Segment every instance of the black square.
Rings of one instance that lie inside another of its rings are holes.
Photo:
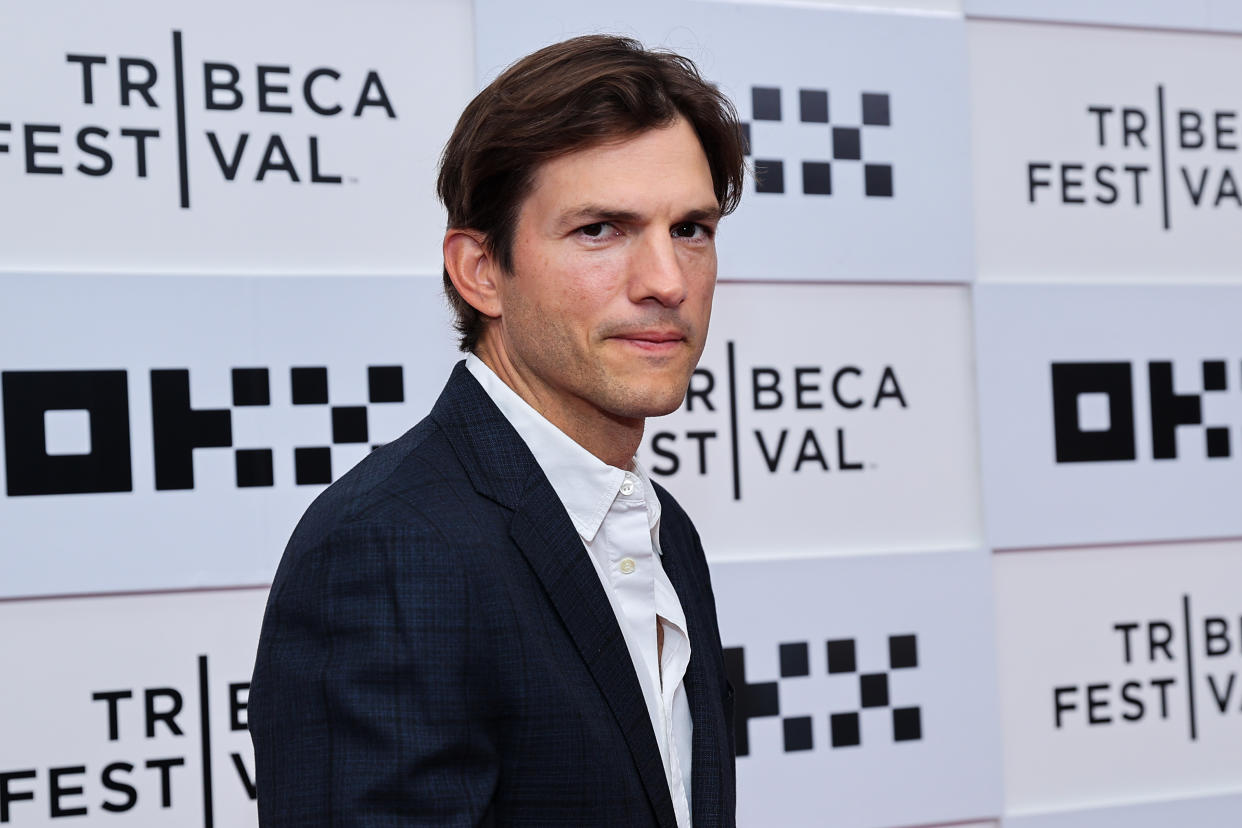
[[[349,407],[332,407],[332,419],[333,443],[364,443],[368,441],[368,433],[367,410],[366,406],[353,406]]]
[[[812,750],[813,746],[812,735],[812,719],[808,716],[783,719],[784,739],[784,748],[785,752]]]
[[[1207,456],[1211,458],[1230,457],[1230,436],[1227,427],[1210,427],[1206,431]]]
[[[403,368],[399,365],[395,366],[368,366],[368,383],[369,401],[374,403],[404,402]]]
[[[1131,362],[1052,362],[1051,368],[1053,415],[1056,463],[1068,463],[1134,460],[1136,456],[1132,367]],[[1081,394],[1102,393],[1107,397],[1111,426],[1105,431],[1083,431],[1079,418],[1078,402]]]
[[[328,404],[328,384],[326,367],[293,367],[291,371],[292,401],[294,405]]]
[[[232,393],[234,406],[265,406],[270,405],[270,394],[269,373],[267,368],[233,368],[232,373]]]
[[[860,726],[858,713],[831,714],[830,719],[831,740],[833,748],[851,746],[856,746],[860,744]]]
[[[752,87],[752,112],[754,120],[781,121],[781,103],[779,87]]]
[[[833,141],[833,158],[839,160],[861,160],[860,129],[855,127],[834,127],[832,131]]]
[[[779,160],[755,160],[754,165],[757,193],[784,193],[783,162]]]
[[[1215,360],[1203,361],[1203,382],[1205,391],[1222,391],[1227,389],[1226,367],[1224,361]]]
[[[863,125],[890,126],[889,95],[884,93],[862,93]]]
[[[133,491],[128,387],[126,370],[94,370],[90,371],[0,371],[3,406],[5,468],[8,496],[51,495]],[[86,410],[89,418],[90,453],[52,456],[46,453],[45,416],[49,410]],[[152,376],[184,375],[186,405],[188,409],[188,371],[152,372]],[[192,467],[189,481],[180,488],[193,488]]]
[[[743,155],[749,157],[751,153],[751,135],[750,124],[744,122],[739,124],[739,129]]]
[[[236,483],[238,487],[269,487],[274,485],[273,468],[273,453],[271,449],[240,449],[235,452]]]
[[[891,669],[913,668],[918,666],[917,647],[916,635],[911,634],[905,635],[895,635],[889,637],[889,663]]]
[[[800,89],[799,93],[800,107],[800,121],[808,123],[829,123],[828,102],[828,92],[824,90],[816,90]]]
[[[803,642],[785,643],[779,646],[780,668],[780,677],[796,677],[809,675],[809,655],[807,643]]]
[[[853,639],[827,640],[827,652],[828,674],[856,672],[855,643]]]
[[[911,707],[907,708],[896,708],[892,710],[893,722],[894,741],[911,741],[921,739],[921,716],[919,707]]]
[[[831,186],[831,166],[829,162],[813,161],[803,161],[802,166],[803,194],[815,195],[830,195],[832,191]]]
[[[331,461],[331,447],[305,447],[294,449],[295,471],[295,480],[298,485],[319,484],[327,484],[332,482]]]
[[[891,165],[879,165],[867,164],[864,169],[865,194],[869,196],[884,197],[893,197],[892,169]]]
[[[860,676],[861,707],[866,708],[887,706],[889,702],[887,674],[882,672],[877,674],[864,674]]]

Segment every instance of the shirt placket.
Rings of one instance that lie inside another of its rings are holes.
[[[647,512],[643,501],[641,489],[632,475],[627,473],[621,485],[611,518],[613,523],[609,534],[616,542],[609,545],[610,572],[627,624],[631,630],[638,631],[643,663],[642,667],[650,675],[655,687],[659,687],[659,666],[656,651],[654,566],[652,549],[648,540]]]

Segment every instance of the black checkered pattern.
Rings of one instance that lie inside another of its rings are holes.
[[[273,454],[271,448],[235,448],[235,474],[237,486],[241,488],[270,487],[274,485]],[[270,385],[269,370],[264,367],[250,368],[233,368],[231,372],[233,407],[270,406]]]
[[[827,641],[828,674],[858,674],[860,691],[860,705],[862,709],[890,707],[888,672],[859,674],[857,668],[854,639],[839,639]],[[831,714],[829,718],[832,748],[856,746],[861,744],[860,711],[845,711]],[[912,669],[918,667],[917,640],[914,634],[889,636],[889,670]],[[921,712],[919,707],[891,708],[893,740],[900,741],[921,740]]]
[[[798,117],[802,124],[826,126],[824,157],[798,160],[801,171],[802,192],[807,195],[828,196],[833,194],[833,163],[863,162],[864,196],[887,198],[893,196],[893,169],[891,163],[866,163],[863,153],[863,136],[865,130],[892,126],[889,94],[866,92],[861,95],[862,125],[834,125],[830,117],[829,91],[824,89],[798,89]],[[787,189],[785,160],[765,156],[752,158],[756,181],[756,193],[783,194]],[[783,121],[781,88],[755,85],[751,91],[752,122],[779,122]],[[752,156],[752,123],[744,121],[741,125],[744,151],[747,156]]]
[[[830,713],[828,717],[831,749],[862,745],[861,712],[870,709],[889,709],[893,740],[897,742],[916,741],[922,738],[921,708],[916,706],[892,707],[888,677],[893,671],[915,669],[919,666],[916,634],[901,634],[888,637],[888,672],[859,673],[855,638],[826,640],[827,672],[830,676],[857,677],[861,710],[849,710]],[[785,752],[814,750],[813,716],[800,714],[781,717],[779,681],[747,682],[743,648],[737,647],[724,650],[727,673],[735,690],[735,742],[738,757],[750,755],[749,724],[755,718],[780,717]],[[779,679],[810,678],[809,644],[804,641],[779,644]]]
[[[367,443],[370,438],[367,405],[329,405],[328,368],[321,366],[291,367],[291,392],[293,405],[322,405],[330,407],[332,445]],[[331,446],[302,446],[294,449],[295,482],[300,485],[319,485],[331,483],[333,479]],[[368,371],[368,403],[391,403],[404,401],[403,366],[369,366]],[[371,449],[379,448],[379,444],[372,444]]]

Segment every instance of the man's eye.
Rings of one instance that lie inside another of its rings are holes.
[[[579,230],[583,235],[594,238],[597,238],[604,235],[605,228],[609,226],[607,223],[601,222],[583,226]]]
[[[684,222],[674,226],[673,231],[673,235],[677,237],[688,238],[708,239],[713,237],[713,229],[709,226],[693,222]]]

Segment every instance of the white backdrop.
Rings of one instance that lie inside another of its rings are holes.
[[[585,31],[614,31],[686,53],[736,101],[760,172],[720,232],[721,280],[709,343],[683,409],[649,424],[640,458],[695,517],[711,561],[746,753],[738,757],[740,824],[753,826],[1101,828],[1234,825],[1242,796],[1238,683],[1242,377],[1240,235],[1242,20],[1229,2],[1049,3],[938,0],[568,3],[229,0],[202,9],[135,0],[115,6],[62,0],[0,9],[0,216],[0,810],[0,824],[247,827],[256,824],[244,704],[266,587],[295,518],[332,478],[422,417],[457,357],[438,285],[443,214],[433,195],[436,158],[462,107],[505,64],[542,44]]]
[[[388,0],[223,2],[205,6],[137,0],[106,6],[82,0],[4,8],[2,69],[13,81],[0,86],[0,115],[11,129],[0,130],[5,197],[0,204],[0,244],[7,268],[35,271],[326,273],[438,273],[442,217],[433,196],[436,158],[471,90],[469,5],[458,0],[421,0],[416,4]]]

